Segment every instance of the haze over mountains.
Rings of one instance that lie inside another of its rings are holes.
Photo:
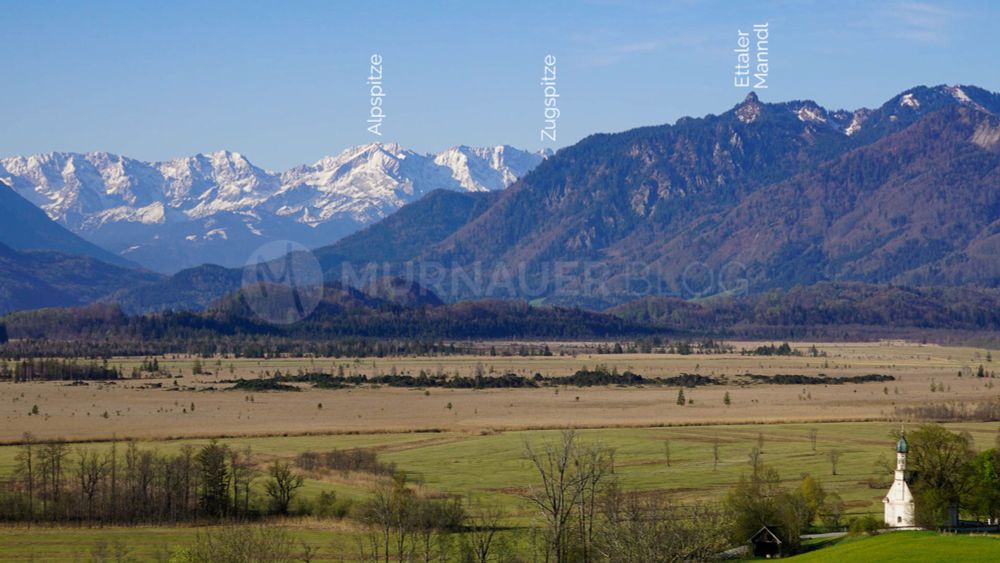
[[[297,178],[278,190],[289,216],[296,225],[324,224],[322,217],[386,218],[314,251],[329,279],[360,287],[381,276],[405,276],[427,287],[446,302],[499,296],[602,308],[649,296],[701,297],[728,292],[752,293],[831,281],[922,286],[1000,287],[1000,96],[973,86],[920,87],[904,91],[874,110],[830,111],[810,101],[763,103],[753,94],[725,113],[617,133],[594,135],[553,155],[502,191],[488,191],[514,179],[518,168],[509,148],[499,161],[495,152],[397,158],[399,147],[374,145],[333,162],[288,171],[282,178]],[[203,266],[119,290],[106,298],[134,311],[204,307],[240,286],[240,270]],[[465,183],[454,173],[448,190],[423,193],[398,186],[427,186],[462,158],[485,165]],[[342,177],[336,171],[351,171],[379,196],[366,199],[365,193],[323,200]],[[220,208],[237,199],[208,190],[216,207],[212,221],[231,213],[245,222],[249,216]],[[380,184],[386,169],[411,182]],[[265,193],[251,181],[245,194]],[[194,198],[185,209],[208,209]],[[359,158],[375,169],[347,165]]]
[[[481,148],[458,146],[434,155],[422,155],[394,144],[371,144],[352,148],[312,164],[277,173],[258,168],[241,154],[226,151],[152,163],[106,153],[57,153],[0,159],[0,178],[66,228],[122,257],[157,271],[170,272],[206,263],[234,266],[243,264],[254,249],[272,240],[291,239],[310,247],[326,244],[380,219],[433,190],[442,188],[474,192],[502,189],[537,165],[545,156],[504,146]]]

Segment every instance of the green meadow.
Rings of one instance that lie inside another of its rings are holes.
[[[887,422],[694,426],[578,430],[584,440],[614,449],[616,477],[625,488],[665,496],[681,504],[720,501],[727,491],[749,468],[748,455],[752,448],[761,446],[764,462],[776,468],[789,484],[807,473],[817,477],[829,492],[836,492],[847,502],[847,519],[868,513],[880,514],[883,489],[870,487],[869,479],[887,477],[878,465],[894,457],[892,432],[899,426]],[[518,493],[536,482],[536,475],[524,457],[525,445],[556,439],[558,431],[544,430],[480,434],[453,432],[242,438],[222,440],[232,448],[250,447],[262,469],[272,459],[291,459],[301,452],[351,448],[373,448],[382,463],[393,463],[426,492],[455,494],[502,506],[509,526],[530,526],[534,515]],[[151,557],[165,545],[178,546],[190,541],[198,531],[193,527],[110,528],[0,528],[0,560],[72,560],[88,553],[101,538],[118,539],[138,556]],[[284,523],[297,537],[320,550],[320,558],[337,558],[359,532],[351,523],[292,518]],[[333,491],[341,498],[362,498],[373,481],[369,475],[338,474],[310,475],[297,500],[305,503],[322,491]],[[1000,427],[997,423],[964,423],[949,425],[950,430],[969,432],[978,448],[993,447]],[[167,452],[186,444],[201,445],[206,439],[139,443],[141,447]],[[13,471],[17,446],[0,447],[0,476]],[[864,549],[865,541],[846,540],[831,548],[824,548],[806,557],[822,557],[827,551]],[[74,444],[71,449],[109,449],[109,442]],[[839,452],[837,474],[833,475],[829,452]],[[936,535],[914,535],[912,542],[931,541]],[[890,539],[878,538],[871,545],[878,547]],[[717,464],[712,453],[717,440],[719,453]],[[809,431],[816,430],[815,452]],[[668,443],[671,461],[667,465]]]
[[[986,562],[1000,560],[1000,535],[944,534],[925,531],[912,532],[889,532],[870,537],[848,538],[841,540],[830,546],[789,558],[793,561],[805,563],[867,563],[875,561],[880,563],[967,562]]]

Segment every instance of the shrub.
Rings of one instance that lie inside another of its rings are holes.
[[[187,563],[240,563],[248,561],[290,562],[295,561],[295,544],[289,532],[282,528],[266,526],[227,526],[216,530],[209,530],[203,533],[199,533],[193,545],[185,551],[175,554],[175,560]]]
[[[312,516],[323,518],[332,518],[341,519],[347,516],[350,512],[352,503],[350,499],[338,499],[335,493],[331,491],[323,491],[313,500],[309,511]]]
[[[853,519],[850,523],[848,531],[850,535],[855,536],[866,534],[868,535],[877,533],[885,528],[883,521],[872,515],[865,515],[865,516]]]

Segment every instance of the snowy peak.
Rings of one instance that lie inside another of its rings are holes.
[[[755,92],[751,91],[746,97],[743,102],[734,108],[737,119],[743,123],[753,123],[758,119],[764,107],[760,102]]]
[[[530,153],[516,149],[507,145],[500,145],[493,147],[478,147],[459,146],[453,147],[435,156],[434,163],[450,170],[452,178],[466,191],[496,191],[508,186],[535,167],[545,157],[545,153]]]
[[[895,97],[880,108],[887,111],[894,107],[899,108],[897,113],[908,111],[916,113],[928,113],[951,105],[958,104],[987,112],[996,114],[1000,108],[1000,100],[997,95],[974,86],[956,85],[940,85],[932,87],[920,86],[908,90]]]
[[[146,266],[168,271],[157,254],[183,256],[184,265],[238,260],[244,249],[213,256],[201,255],[198,246],[213,241],[246,239],[246,244],[255,246],[277,236],[324,244],[377,220],[433,190],[486,191],[503,189],[542,161],[546,155],[523,151],[504,145],[493,147],[454,147],[437,154],[420,154],[394,143],[370,143],[349,148],[336,155],[324,157],[312,165],[303,165],[278,173],[259,168],[241,153],[223,150],[159,162],[146,162],[108,153],[53,153],[0,159],[0,179],[65,227],[113,250],[140,261],[146,251]]]
[[[378,220],[397,208],[421,197],[429,192],[440,188],[474,192],[503,189],[536,166],[544,157],[540,154],[526,152],[507,146],[478,148],[454,147],[435,155],[420,154],[395,144],[372,143],[350,148],[335,156],[326,157],[311,166],[301,166],[285,172],[281,177],[281,194],[286,196],[279,213],[299,216],[301,221],[311,224],[327,221],[336,216],[345,216],[362,223]]]
[[[952,85],[940,85],[935,87],[919,86],[900,93],[877,109],[837,110],[831,112],[810,99],[773,104],[763,104],[752,91],[741,103],[733,108],[732,112],[740,122],[748,124],[758,121],[763,112],[776,108],[790,112],[801,122],[810,126],[828,126],[848,136],[856,136],[870,129],[873,135],[887,127],[896,128],[903,126],[926,114],[957,104],[1000,116],[1000,96],[974,86]]]

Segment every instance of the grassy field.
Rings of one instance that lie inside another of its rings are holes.
[[[159,364],[181,379],[131,380],[74,387],[61,383],[0,384],[0,443],[16,441],[27,431],[38,437],[80,440],[109,439],[113,436],[152,439],[185,437],[395,432],[419,430],[480,431],[566,427],[631,427],[690,424],[893,419],[897,408],[936,402],[971,402],[995,395],[992,378],[958,377],[959,370],[970,373],[981,365],[992,372],[995,363],[986,360],[987,350],[889,342],[862,344],[817,344],[826,357],[796,356],[762,357],[733,354],[678,355],[668,354],[591,355],[576,349],[569,355],[523,357],[457,356],[342,360],[324,359],[202,359],[207,375],[192,376],[192,358],[162,358]],[[472,390],[444,389],[359,388],[260,393],[226,391],[225,379],[262,377],[269,373],[311,371],[377,374],[425,372],[470,375],[480,368],[486,373],[562,376],[600,364],[653,377],[693,373],[726,378],[727,383],[684,391],[691,404],[676,405],[677,388],[659,386]],[[854,375],[878,373],[897,377],[894,382],[838,385],[768,385],[751,382],[740,374]],[[128,374],[138,360],[112,360]],[[723,403],[726,392],[732,397],[730,406]],[[737,349],[758,343],[735,343]],[[797,344],[804,352],[810,345]]]
[[[855,513],[881,512],[882,489],[869,489],[867,483],[870,477],[885,477],[875,464],[894,455],[892,432],[899,426],[892,423],[850,423],[730,425],[580,430],[582,439],[615,449],[616,475],[625,487],[667,494],[681,503],[717,499],[748,469],[747,454],[763,440],[764,462],[779,469],[783,478],[792,481],[807,473],[820,478],[826,488],[842,495]],[[525,443],[535,443],[556,438],[557,430],[499,432],[485,435],[459,432],[240,438],[227,439],[222,442],[239,450],[249,446],[262,467],[274,459],[291,459],[300,452],[362,447],[376,450],[381,462],[393,462],[413,479],[432,491],[489,497],[512,507],[520,506],[517,492],[536,478],[523,456]],[[333,474],[308,478],[305,497],[327,489],[348,496],[362,495],[372,481],[366,474]],[[1000,426],[996,423],[948,424],[949,429],[969,431],[979,448],[992,447]],[[184,443],[203,444],[206,440],[177,440],[139,444],[165,452],[179,449]],[[14,467],[15,446],[0,447],[0,474],[9,474]],[[835,449],[840,453],[837,475],[831,475],[829,452]],[[82,444],[75,448],[102,450],[110,446],[106,442]],[[720,441],[719,465],[713,469],[713,441]],[[808,434],[810,429],[817,429],[817,447],[814,453]],[[671,464],[668,468],[665,459],[665,440],[670,442]]]
[[[581,430],[582,439],[615,448],[615,473],[625,487],[653,494],[663,494],[680,503],[717,502],[747,469],[747,453],[763,439],[764,461],[780,470],[783,479],[791,483],[807,472],[819,478],[827,490],[837,492],[847,501],[849,516],[881,512],[882,488],[869,488],[869,477],[886,477],[876,464],[893,455],[892,423],[846,423],[733,425]],[[232,447],[250,446],[262,464],[274,458],[289,459],[301,451],[356,447],[377,449],[381,461],[394,462],[427,492],[445,492],[472,497],[502,506],[510,526],[528,526],[533,514],[517,493],[537,479],[523,456],[524,444],[553,439],[556,430],[506,431],[485,435],[461,432],[378,434],[245,438],[225,440]],[[105,533],[118,537],[136,553],[152,553],[166,544],[177,546],[191,540],[197,530],[183,527],[174,529],[160,528],[116,529],[111,532],[85,529],[4,529],[0,537],[0,559],[19,560],[32,553],[41,558],[72,560],[75,554],[87,554]],[[338,550],[353,549],[352,528],[350,522],[294,520],[287,523],[297,536],[319,548],[322,556],[336,559]],[[304,501],[324,490],[331,490],[343,497],[360,498],[373,480],[368,474],[334,474],[310,476],[300,498]],[[995,423],[971,423],[948,426],[953,430],[968,430],[979,448],[992,446],[1000,426]],[[201,444],[205,440],[180,440],[142,444],[165,452],[187,443]],[[0,447],[0,472],[7,473],[13,465],[14,446]],[[842,452],[837,475],[831,475],[829,450]],[[719,467],[713,469],[712,444],[717,437],[721,441]],[[671,466],[666,466],[664,440],[670,440]],[[813,452],[808,430],[817,429],[817,448]],[[80,447],[107,448],[107,443],[94,443]]]
[[[290,359],[262,360],[202,360],[209,375],[191,376],[192,358],[160,358],[160,365],[183,378],[70,386],[60,383],[0,384],[0,441],[17,441],[25,431],[43,439],[61,437],[78,441],[71,448],[105,450],[110,437],[137,440],[142,447],[168,452],[218,436],[230,447],[252,450],[259,470],[275,459],[291,460],[301,452],[361,447],[376,451],[381,462],[393,462],[426,492],[462,495],[503,507],[507,526],[527,526],[534,515],[519,494],[537,478],[524,456],[525,444],[555,439],[560,427],[577,426],[583,439],[615,450],[615,475],[625,488],[668,497],[678,503],[718,502],[747,469],[750,449],[761,446],[764,462],[778,469],[788,484],[810,473],[847,502],[848,517],[881,512],[882,488],[868,485],[890,477],[880,464],[893,458],[896,407],[946,401],[969,402],[995,397],[991,378],[958,377],[959,370],[993,369],[985,350],[892,342],[868,344],[817,344],[825,356],[760,357],[720,354],[687,356],[660,354],[591,355],[576,349],[571,355],[547,357],[453,357],[346,360]],[[693,373],[728,377],[728,384],[684,390],[693,403],[679,406],[676,387],[616,387],[473,390],[366,388],[259,393],[224,391],[222,380],[298,370],[371,374],[437,372],[471,375],[479,368],[491,373],[563,375],[600,364],[653,377]],[[86,560],[101,538],[119,539],[137,559],[148,560],[165,548],[191,542],[198,528],[0,528],[0,560]],[[319,560],[339,560],[341,551],[351,551],[359,532],[350,521],[285,520],[296,537],[321,550]],[[746,372],[845,375],[884,373],[898,378],[889,384],[799,385],[749,384],[738,376]],[[374,481],[368,473],[307,474],[298,502],[308,502],[322,491],[335,491],[340,498],[362,498]],[[1000,423],[947,424],[952,431],[969,431],[978,449],[994,446]],[[0,479],[14,470],[16,445],[0,446]],[[847,540],[809,555],[815,557],[864,545],[866,540]],[[832,475],[830,452],[839,452],[838,472]],[[135,360],[113,360],[128,372]],[[713,459],[714,443],[719,442],[718,464]],[[937,540],[916,534],[913,542]],[[815,450],[808,434],[817,431]],[[887,539],[870,539],[876,548]],[[665,452],[668,442],[671,461],[667,465]],[[27,414],[38,404],[39,415]]]
[[[806,563],[819,562],[840,563],[865,563],[876,561],[882,563],[961,562],[986,562],[1000,560],[1000,536],[968,535],[946,535],[933,532],[893,532],[870,537],[850,538],[842,540],[831,546],[790,558],[792,561]]]
[[[124,561],[167,561],[167,556],[171,551],[193,542],[198,534],[212,528],[176,527],[86,528],[49,528],[37,527],[0,528],[0,561],[93,561],[100,560],[97,552],[103,545],[105,552],[113,554],[117,546],[123,546]],[[345,526],[303,520],[284,523],[297,542],[304,543],[317,551],[319,561],[338,561],[343,554],[348,559],[353,552],[353,531]]]

